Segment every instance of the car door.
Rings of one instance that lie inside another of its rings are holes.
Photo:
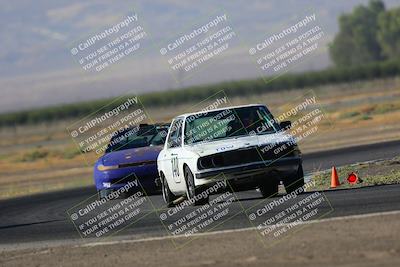
[[[171,177],[174,183],[180,183],[183,176],[179,167],[179,152],[182,148],[182,130],[183,118],[177,118],[171,125],[171,129],[168,136],[166,146],[167,148],[165,152],[165,167],[168,177]]]

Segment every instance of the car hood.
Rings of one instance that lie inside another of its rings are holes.
[[[277,132],[277,133],[249,136],[244,136],[225,139],[211,142],[195,144],[187,146],[187,149],[201,156],[205,156],[217,153],[229,151],[238,149],[243,148],[257,146],[262,146],[270,144],[282,143],[287,142],[295,142],[294,138],[290,135],[283,132]]]
[[[118,151],[111,152],[104,155],[101,160],[103,165],[107,166],[134,163],[149,161],[156,161],[159,154],[163,146],[149,146],[147,147],[135,148]]]

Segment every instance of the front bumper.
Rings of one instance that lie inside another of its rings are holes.
[[[106,171],[98,171],[95,166],[94,180],[97,190],[110,189],[118,189],[126,185],[129,181],[133,181],[137,178],[141,186],[147,191],[159,191],[160,187],[160,184],[156,165],[150,165],[152,166],[129,167]]]
[[[292,173],[297,170],[302,163],[301,157],[286,157],[273,160],[265,161],[261,161],[255,162],[232,166],[218,168],[214,168],[200,171],[195,174],[196,179],[210,179],[215,178],[219,180],[221,179],[220,175],[223,175],[225,179],[233,179],[238,178],[245,177],[262,173],[267,173],[273,171],[283,175],[287,174]]]

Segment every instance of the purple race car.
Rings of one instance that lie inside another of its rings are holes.
[[[148,192],[154,193],[160,190],[159,176],[157,170],[157,157],[163,146],[168,129],[168,125],[155,125],[141,124],[141,125],[130,128],[114,133],[103,156],[98,159],[94,167],[94,180],[100,199],[104,198],[115,190],[125,186],[128,182],[132,182],[137,177],[142,187]]]

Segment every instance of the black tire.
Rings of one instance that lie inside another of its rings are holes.
[[[98,190],[98,199],[101,200],[107,197],[108,195],[112,193],[112,190],[110,189],[101,189],[103,190]]]
[[[201,187],[195,187],[194,178],[193,174],[187,166],[186,165],[184,169],[184,173],[187,189],[187,196],[189,200],[190,200],[194,199],[194,206],[195,205],[204,205],[208,203],[209,201],[209,194],[205,197],[200,198],[196,200],[194,196],[199,195],[205,190]]]
[[[263,198],[267,198],[276,196],[278,193],[279,186],[279,182],[277,178],[276,180],[276,177],[262,177],[264,178],[260,181],[259,186],[260,193],[261,193]]]
[[[286,179],[284,179],[283,184],[284,182],[285,189],[288,194],[293,192],[302,187],[304,187],[304,174],[303,170],[302,165],[300,165],[296,174],[296,175],[293,176]]]
[[[163,174],[160,175],[161,183],[161,187],[163,198],[168,207],[173,207],[175,206],[173,202],[174,201],[176,200],[176,196],[170,191],[168,184]]]
[[[104,199],[112,193],[115,191],[112,189],[101,189],[103,190],[98,190],[98,199],[100,200]],[[131,193],[129,192],[122,192],[124,193],[120,193],[117,197],[113,196],[113,197],[108,200],[123,199],[124,199],[129,197]]]

